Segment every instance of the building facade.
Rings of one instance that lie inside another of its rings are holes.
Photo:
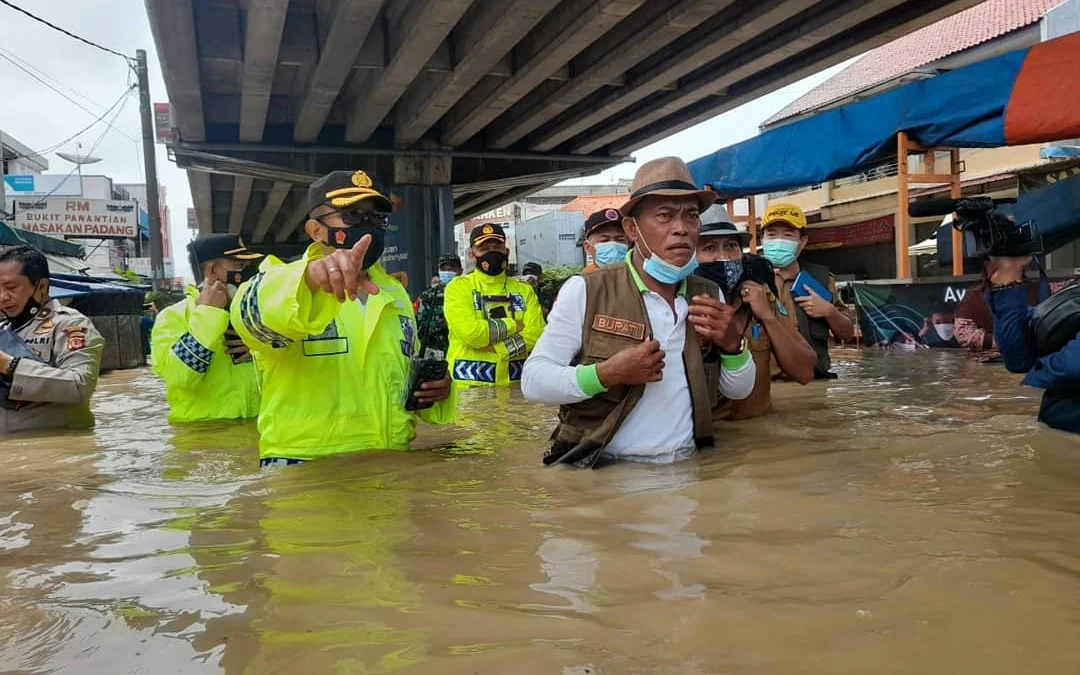
[[[456,252],[461,257],[467,271],[473,267],[467,257],[469,232],[478,225],[489,223],[498,223],[506,230],[511,270],[516,270],[526,262],[535,261],[545,267],[560,264],[581,264],[582,255],[579,247],[575,256],[566,249],[557,246],[549,248],[551,237],[543,234],[543,228],[572,220],[566,217],[558,216],[545,221],[545,216],[570,209],[577,211],[577,232],[581,230],[585,218],[578,209],[571,206],[593,195],[608,198],[614,194],[628,194],[630,181],[624,180],[614,184],[580,185],[571,184],[554,186],[537,192],[521,200],[512,202],[455,225]],[[578,260],[573,262],[544,264],[544,256],[553,256],[552,260]],[[571,245],[580,247],[576,233]],[[559,230],[562,235],[568,234]]]
[[[765,131],[875,95],[911,81],[931,77],[1080,29],[1079,0],[988,0],[983,3],[874,50],[768,119],[761,127]],[[829,266],[842,279],[896,279],[896,216],[898,203],[899,169],[895,155],[852,177],[767,195],[767,202],[792,202],[805,210],[810,224],[809,241],[804,259]],[[960,149],[960,181],[962,197],[980,195],[998,198],[1012,198],[1080,170],[1080,157],[1054,156],[1044,145]],[[912,274],[915,278],[951,275],[934,260],[935,247],[917,245],[934,236],[942,218],[911,218]],[[1070,270],[1080,265],[1080,242],[1051,253],[1048,263],[1054,269]],[[949,196],[949,184],[911,186],[909,198]],[[932,173],[927,154],[908,157],[907,168],[909,174]],[[939,171],[949,165],[948,152],[938,152],[932,160]],[[978,261],[967,263],[966,271],[976,272]]]

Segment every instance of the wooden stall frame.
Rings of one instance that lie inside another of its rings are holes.
[[[752,195],[747,197],[727,199],[725,204],[729,217],[733,223],[741,223],[745,224],[750,235],[749,249],[751,253],[756,253],[758,240],[758,224],[755,211],[755,197]],[[748,204],[748,216],[736,216],[734,208],[736,202],[740,199],[746,199]]]
[[[912,184],[948,184],[950,188],[950,196],[957,200],[961,195],[960,175],[962,167],[958,148],[925,148],[909,138],[906,132],[902,131],[897,134],[897,214],[895,222],[896,266],[898,279],[911,279],[910,254],[908,250],[911,244],[910,218],[908,214],[909,189]],[[964,272],[962,232],[954,229],[952,233],[952,246],[953,276],[962,276]],[[940,151],[949,151],[950,163],[950,173],[946,174],[935,173],[935,152]],[[918,154],[925,154],[925,173],[910,173],[908,169],[908,156]]]

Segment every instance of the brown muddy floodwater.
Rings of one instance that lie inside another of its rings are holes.
[[[675,466],[620,465],[592,472],[538,467],[555,411],[526,404],[517,393],[468,393],[459,430],[423,430],[413,453],[358,456],[259,473],[253,429],[242,424],[170,429],[160,384],[147,369],[105,376],[96,399],[97,429],[63,437],[15,438],[0,443],[0,671],[23,673],[545,674],[720,673],[1070,674],[1080,672],[1080,440],[1035,425],[1037,393],[1019,390],[1017,377],[950,352],[879,353],[837,352],[842,380],[780,390],[777,415],[719,429],[717,449]]]

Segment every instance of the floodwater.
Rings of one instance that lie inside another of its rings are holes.
[[[592,472],[540,468],[539,460],[555,411],[530,405],[511,392],[468,392],[458,430],[423,430],[413,453],[365,455],[259,473],[253,429],[242,424],[176,429],[166,426],[162,387],[147,369],[105,376],[96,399],[97,430],[65,437],[8,439],[0,442],[0,671],[26,673],[574,674],[693,673],[1080,673],[1080,440],[1035,425],[1037,393],[1018,389],[1018,377],[956,353],[837,352],[841,380],[777,391],[777,415],[719,428],[717,449],[676,466],[619,465]]]

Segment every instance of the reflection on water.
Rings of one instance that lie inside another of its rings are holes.
[[[414,451],[344,458],[261,473],[256,468],[256,435],[251,424],[217,424],[176,429],[166,426],[162,387],[147,370],[104,377],[96,402],[97,430],[61,437],[4,439],[5,470],[0,475],[0,671],[39,673],[621,673],[956,673],[1077,672],[1080,653],[1080,440],[1035,426],[1036,393],[1017,389],[1018,378],[953,353],[838,353],[840,381],[778,388],[775,416],[717,427],[718,449],[676,466],[619,465],[593,472],[538,467],[556,411],[529,405],[515,392],[466,391],[459,429],[422,429]]]

